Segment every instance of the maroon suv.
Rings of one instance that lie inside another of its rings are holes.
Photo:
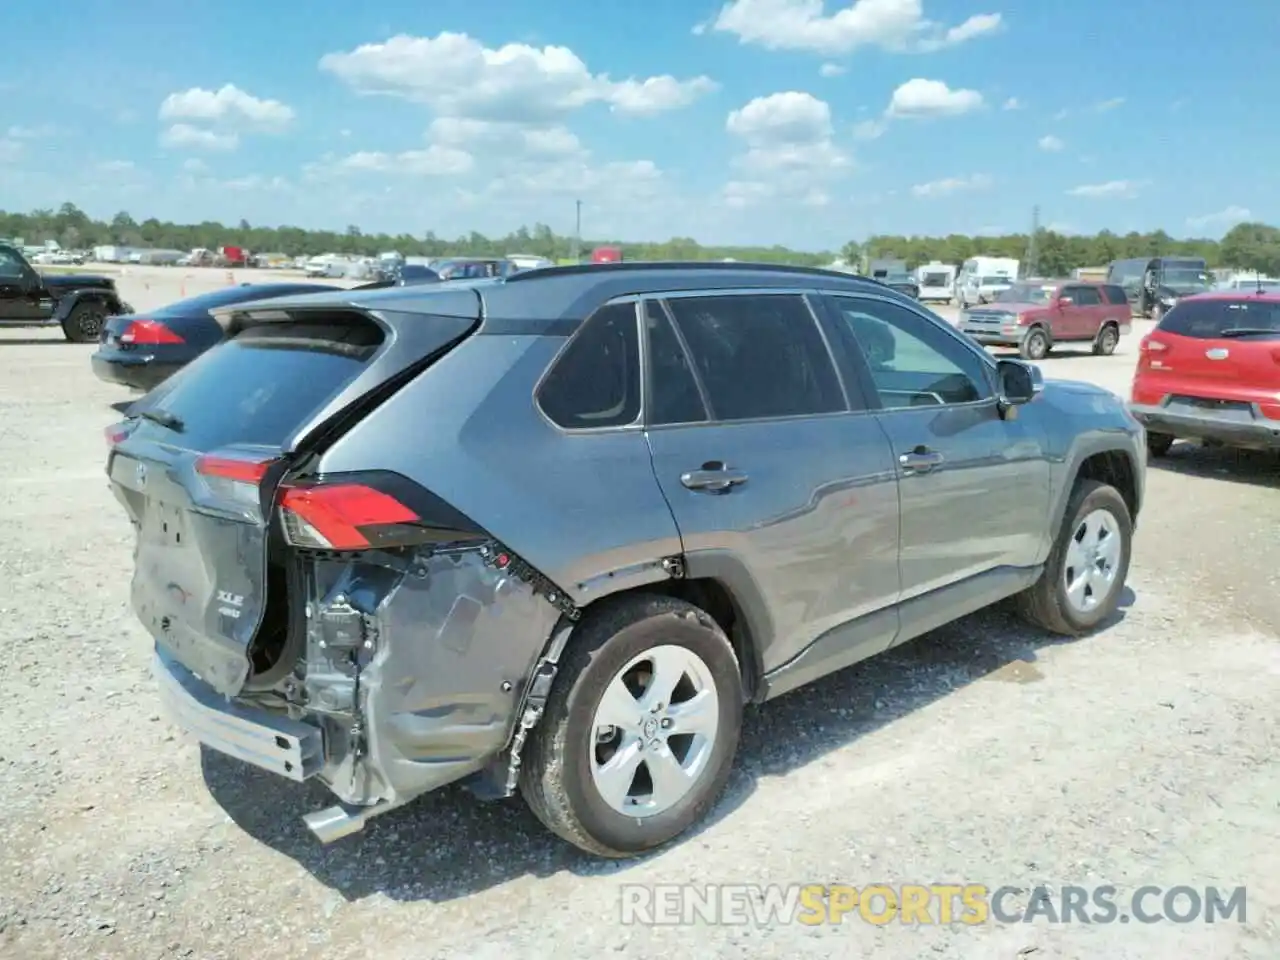
[[[1122,287],[1111,284],[1069,280],[1024,280],[1016,283],[987,305],[963,313],[958,324],[960,330],[984,345],[1017,347],[1024,359],[1042,360],[1057,343],[1089,343],[1095,355],[1110,355],[1115,351],[1120,335],[1129,333],[1132,314],[1130,304]]]

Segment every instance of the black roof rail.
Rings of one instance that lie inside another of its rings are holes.
[[[787,274],[798,274],[834,278],[862,280],[882,286],[888,285],[875,278],[817,267],[793,266],[774,263],[745,261],[703,261],[681,260],[677,261],[629,261],[562,265],[532,268],[515,273],[505,278],[505,282],[510,283],[548,277],[577,275],[591,273],[621,273],[637,271],[685,271],[764,272]]]

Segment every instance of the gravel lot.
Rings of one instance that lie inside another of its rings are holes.
[[[749,716],[736,775],[711,824],[679,845],[641,862],[602,866],[549,839],[520,802],[482,806],[463,791],[446,791],[374,821],[365,833],[323,848],[306,834],[297,816],[325,799],[202,753],[162,719],[147,668],[149,642],[127,607],[132,534],[104,479],[102,431],[127,393],[99,383],[88,369],[89,348],[67,345],[55,331],[6,331],[0,342],[0,663],[0,955],[25,958],[431,958],[660,957],[680,951],[701,957],[1062,958],[1280,957],[1280,775],[1277,706],[1280,702],[1280,466],[1276,459],[1179,446],[1151,471],[1129,588],[1118,621],[1091,638],[1064,644],[1027,630],[1001,609],[966,619],[881,658],[786,696]],[[1248,886],[1247,923],[874,926],[852,918],[842,926],[623,926],[619,921],[620,884],[926,883],[944,881],[1009,885]],[[1133,366],[1136,334],[1111,358],[1057,355],[1042,364],[1048,376],[1089,379],[1123,392]],[[181,274],[136,268],[119,280],[124,297],[143,309],[177,298]],[[186,292],[226,282],[221,272],[207,271]]]

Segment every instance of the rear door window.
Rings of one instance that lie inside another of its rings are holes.
[[[1213,339],[1237,337],[1244,339],[1280,339],[1280,302],[1251,299],[1221,299],[1183,300],[1164,315],[1157,327],[1160,331],[1179,336],[1200,339]]]
[[[554,362],[538,391],[538,402],[546,416],[565,429],[596,429],[629,425],[639,420],[641,404],[639,342],[636,305],[629,302],[605,305],[587,320]]]
[[[838,374],[817,322],[803,296],[779,294],[738,294],[706,297],[673,298],[667,303],[692,357],[715,421],[737,421],[832,413],[847,410]]]
[[[649,367],[649,423],[654,426],[705,422],[708,418],[704,394],[684,347],[661,302],[649,300],[645,306]]]
[[[1100,305],[1102,301],[1096,288],[1089,286],[1078,286],[1071,289],[1071,297],[1076,305],[1084,307]]]
[[[1128,297],[1123,287],[1114,284],[1110,284],[1103,287],[1106,297],[1111,304],[1118,305],[1122,305],[1128,302]]]

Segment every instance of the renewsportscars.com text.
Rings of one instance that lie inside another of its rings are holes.
[[[1114,885],[1021,887],[934,883],[930,884],[873,884],[860,887],[836,884],[778,885],[623,885],[621,892],[621,923],[641,925],[767,925],[796,923],[813,926],[858,922],[880,925],[1014,924],[1039,922],[1053,924],[1169,923],[1184,924],[1246,921],[1246,887],[1142,886],[1127,892]]]

